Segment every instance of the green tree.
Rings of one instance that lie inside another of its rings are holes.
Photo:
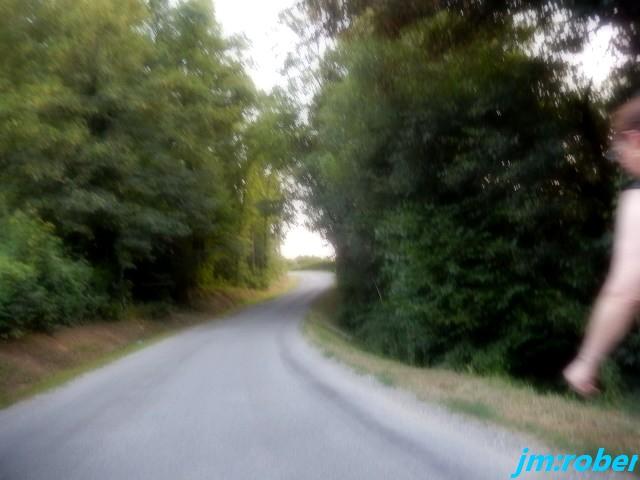
[[[94,292],[91,268],[84,262],[74,261],[65,255],[61,241],[52,234],[52,226],[21,212],[17,212],[0,220],[0,338],[17,337],[32,329],[48,330],[59,324],[68,324],[83,319],[86,314],[95,313],[103,300]]]
[[[187,300],[190,291],[211,280],[264,286],[278,271],[278,246],[287,211],[286,177],[296,133],[295,114],[282,94],[262,98],[245,72],[241,41],[223,38],[209,0],[78,0],[27,0],[23,2],[8,0],[0,5],[0,192],[5,219],[22,209],[47,226],[56,255],[91,266],[93,287],[119,304],[129,299],[168,296]],[[17,275],[27,274],[13,262],[10,271]],[[12,258],[3,245],[0,254]],[[37,284],[43,276],[28,277]],[[55,322],[67,321],[57,314]]]
[[[208,1],[187,1],[171,7],[156,1],[150,9],[139,0],[101,0],[88,2],[77,1],[15,3],[2,19],[7,23],[0,30],[25,36],[30,45],[9,54],[1,73],[4,84],[0,152],[2,183],[11,207],[27,205],[53,224],[69,245],[92,262],[110,269],[119,289],[125,289],[127,277],[140,284],[160,275],[178,276],[178,288],[190,287],[196,270],[198,244],[224,222],[233,186],[229,182],[235,168],[240,127],[253,100],[253,87],[238,61],[229,53],[230,46],[221,36]]]
[[[358,18],[366,14],[370,16],[372,27],[377,35],[395,38],[407,27],[441,12],[464,15],[474,27],[483,26],[491,28],[510,24],[513,20],[535,26],[541,35],[539,39],[555,59],[562,61],[567,53],[574,53],[582,49],[595,31],[604,26],[612,26],[614,33],[611,39],[612,52],[616,54],[620,62],[611,77],[614,94],[610,102],[615,104],[637,92],[638,61],[637,57],[640,53],[640,4],[634,0],[482,0],[470,2],[466,0],[300,0],[284,15],[288,22],[303,40],[303,45],[315,45],[327,37],[334,39],[347,36]]]
[[[277,90],[268,95],[261,96],[254,112],[254,117],[243,132],[242,150],[239,166],[235,173],[233,230],[236,234],[211,237],[223,248],[216,250],[210,249],[210,261],[204,264],[204,275],[211,281],[230,278],[238,283],[254,286],[265,286],[285,267],[280,258],[279,249],[283,234],[283,224],[292,220],[291,199],[291,168],[294,154],[301,139],[301,129],[296,108],[283,92]]]
[[[418,364],[440,363],[547,378],[561,366],[579,332],[590,297],[603,274],[606,236],[614,187],[612,167],[600,161],[606,138],[605,122],[588,91],[567,88],[562,65],[529,54],[530,31],[514,24],[471,29],[465,17],[443,12],[404,28],[397,37],[378,36],[372,16],[362,16],[324,60],[324,87],[313,103],[309,152],[298,176],[308,189],[313,219],[336,247],[338,282],[349,301],[343,321],[372,347]]]

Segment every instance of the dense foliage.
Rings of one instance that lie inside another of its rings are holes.
[[[548,12],[562,12],[570,26],[565,39],[581,40],[588,19],[611,20],[604,11],[564,10],[562,2],[514,2],[510,9],[502,2],[436,2],[389,2],[301,2],[312,20],[334,39],[315,73],[322,81],[310,107],[309,145],[299,173],[314,223],[336,247],[338,282],[346,299],[342,322],[372,348],[416,364],[442,364],[484,372],[498,372],[531,378],[553,378],[574,352],[592,301],[606,271],[612,212],[618,177],[614,167],[602,160],[608,134],[605,110],[608,101],[629,87],[629,77],[619,78],[617,90],[598,93],[571,74],[563,57],[533,46],[542,32],[555,49],[575,49],[576,44],[562,46],[547,34],[555,29]],[[628,27],[628,45],[632,45],[635,27]]]
[[[82,319],[84,315],[95,310],[102,299],[95,297],[91,285],[91,270],[86,263],[73,260],[65,256],[61,241],[52,234],[52,227],[21,212],[5,217],[0,222],[0,336],[17,336],[31,329],[48,329],[57,324],[65,324]]]
[[[81,314],[81,305],[66,305],[66,297],[83,298],[87,269],[91,269],[95,296],[106,295],[119,305],[131,298],[154,298],[170,295],[183,300],[194,287],[219,282],[264,286],[279,270],[277,248],[287,199],[282,180],[288,156],[283,152],[295,138],[295,117],[279,95],[268,97],[257,92],[244,70],[240,43],[223,38],[208,0],[172,2],[165,0],[9,0],[0,2],[0,199],[12,226],[22,218],[11,215],[20,209],[39,219],[28,220],[29,232],[43,222],[55,260],[48,263],[57,281],[41,272],[38,258],[16,256],[6,243],[0,244],[4,280],[15,289],[28,288],[32,281],[46,290],[47,299],[42,302],[12,290],[2,291],[5,320],[0,335],[12,334],[37,320],[48,325]],[[21,314],[14,298],[37,309]],[[39,309],[55,304],[54,312],[43,317]]]

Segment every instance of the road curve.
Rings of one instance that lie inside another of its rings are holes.
[[[0,480],[105,480],[328,479],[332,480],[477,479],[510,478],[523,447],[533,447],[526,439],[451,415],[441,409],[416,402],[411,397],[358,375],[319,354],[301,338],[299,326],[311,301],[333,282],[332,274],[317,272],[296,273],[301,278],[295,290],[279,298],[183,332],[79,378],[61,388],[0,411]]]

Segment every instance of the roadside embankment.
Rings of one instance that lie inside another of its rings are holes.
[[[214,289],[200,296],[191,308],[172,308],[164,312],[155,305],[133,305],[124,319],[116,321],[98,321],[76,326],[61,328],[51,334],[33,333],[19,339],[0,342],[0,409],[21,399],[60,385],[82,373],[102,366],[122,356],[144,347],[184,328],[211,320],[234,309],[270,299],[283,293],[295,286],[295,278],[286,275],[266,290],[227,287]]]

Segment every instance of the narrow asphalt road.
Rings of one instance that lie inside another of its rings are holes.
[[[441,409],[421,404],[411,397],[356,374],[321,355],[301,338],[299,326],[311,301],[334,281],[329,273],[301,272],[298,287],[285,296],[188,330],[77,379],[62,388],[0,411],[0,480],[144,480],[289,479],[371,480],[380,479],[508,479],[524,446],[536,448],[526,439],[451,415]]]

